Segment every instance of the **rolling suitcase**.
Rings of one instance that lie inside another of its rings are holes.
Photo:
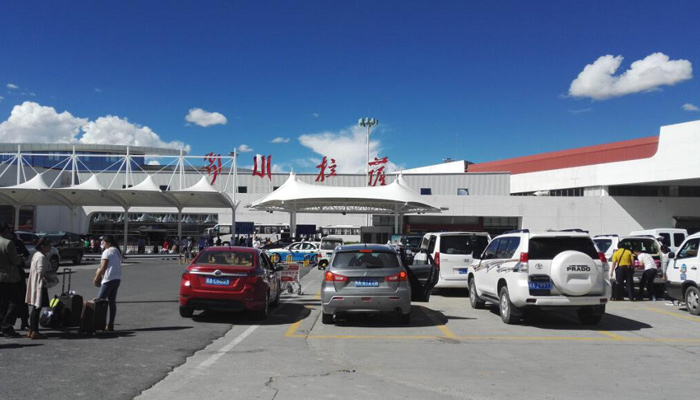
[[[93,333],[99,330],[104,330],[107,322],[108,300],[95,299],[90,301],[85,301],[83,306],[81,322],[80,323],[80,331],[86,333]]]
[[[62,317],[62,323],[64,327],[75,327],[80,325],[83,306],[83,297],[70,290],[71,288],[72,268],[63,268],[63,279],[61,295],[58,297],[63,304]],[[68,288],[65,287],[66,275],[68,275]]]

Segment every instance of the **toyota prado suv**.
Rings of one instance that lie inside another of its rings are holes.
[[[603,253],[599,253],[589,235],[583,232],[560,232],[530,233],[527,229],[506,233],[494,239],[480,255],[476,254],[468,274],[469,291],[471,307],[477,309],[484,308],[486,301],[498,304],[501,317],[506,324],[512,324],[519,320],[527,309],[568,307],[577,308],[578,316],[582,324],[598,324],[605,311],[605,305],[611,294],[608,263]]]

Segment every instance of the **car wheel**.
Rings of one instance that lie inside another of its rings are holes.
[[[398,314],[398,319],[400,324],[405,325],[409,325],[411,320],[411,314],[409,310],[409,313],[403,314]]]
[[[192,317],[194,312],[194,308],[185,306],[180,306],[179,309],[180,316],[184,318],[190,318]]]
[[[54,271],[58,271],[60,262],[59,263],[59,259],[57,256],[53,256],[52,258],[51,256],[50,263],[51,267]]]
[[[505,286],[501,288],[499,295],[499,307],[500,315],[504,323],[509,324],[513,324],[519,321],[519,316],[518,309],[514,306],[510,300],[508,288]]]
[[[580,322],[584,325],[594,325],[598,324],[601,320],[604,314],[596,313],[594,312],[593,308],[589,307],[585,307],[577,310],[578,317]]]
[[[334,319],[334,318],[333,314],[329,314],[324,312],[322,314],[322,323],[325,324],[332,324]]]
[[[83,254],[82,253],[78,253],[73,261],[74,266],[75,265],[77,265],[81,264],[83,256]]]
[[[692,287],[688,287],[685,293],[685,300],[687,308],[690,314],[695,315],[700,315],[700,289],[694,286],[690,286]]]
[[[262,309],[254,312],[253,314],[255,319],[258,320],[264,320],[268,318],[269,312],[270,301],[269,296],[269,291],[266,295],[263,307]]]
[[[471,307],[474,309],[483,309],[485,306],[485,302],[478,297],[476,290],[474,281],[473,277],[469,282],[469,295]]]

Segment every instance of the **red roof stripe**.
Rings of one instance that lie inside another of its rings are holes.
[[[648,158],[657,153],[659,136],[650,137],[630,140],[559,151],[489,162],[468,165],[468,172],[509,172],[514,175],[518,174],[567,168]]]

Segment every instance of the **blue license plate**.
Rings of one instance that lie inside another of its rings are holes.
[[[355,281],[355,286],[358,287],[377,287],[379,286],[379,282],[377,280],[361,279]]]
[[[552,289],[552,285],[551,281],[530,281],[529,284],[529,289],[534,290],[550,290]]]
[[[220,286],[227,286],[230,284],[230,280],[227,278],[222,278],[206,277],[205,280],[205,284],[207,285]]]
[[[467,274],[468,269],[464,268],[460,269],[458,269],[458,274]]]

